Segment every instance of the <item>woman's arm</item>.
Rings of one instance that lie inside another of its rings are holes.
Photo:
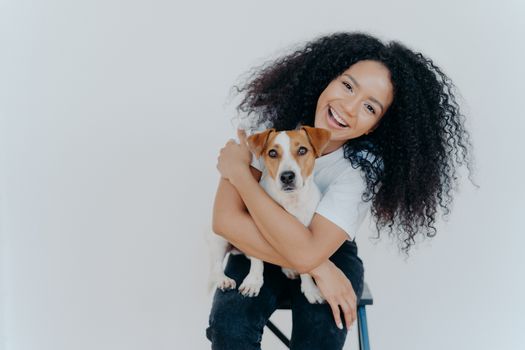
[[[292,264],[271,246],[266,239],[262,236],[250,215],[237,191],[228,180],[221,177],[215,199],[213,211],[213,231],[217,234],[222,236],[239,249],[248,255],[281,266],[295,269],[296,267]],[[255,182],[259,180],[261,176],[261,172],[254,168],[250,168]]]
[[[342,245],[347,238],[346,232],[319,214],[315,214],[309,226],[305,227],[300,221],[281,207],[270,197],[253,177],[243,171],[230,180],[246,206],[252,219],[262,235],[275,250],[289,261],[299,273],[308,273],[325,261]],[[231,235],[227,234],[227,239],[235,239],[233,232]]]
[[[223,237],[239,249],[249,255],[274,264],[285,267],[293,268],[299,271],[304,264],[299,263],[299,266],[292,264],[266,240],[248,211],[241,197],[234,186],[227,179],[221,178],[219,184],[215,199],[213,211],[213,231],[217,234]],[[315,227],[317,231],[330,230],[331,226],[336,226],[320,215],[316,214],[310,227]],[[261,175],[260,171],[250,167],[255,182],[259,180]],[[316,271],[313,269],[307,271],[314,275]]]

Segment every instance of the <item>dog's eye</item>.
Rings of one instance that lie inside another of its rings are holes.
[[[303,147],[299,147],[298,151],[298,155],[305,155],[307,152],[308,151],[307,148]]]
[[[272,149],[272,151],[271,149],[268,153],[269,157],[274,158],[278,157],[277,156],[277,152],[276,151]]]

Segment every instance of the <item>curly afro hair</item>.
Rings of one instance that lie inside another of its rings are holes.
[[[244,97],[236,108],[241,119],[248,120],[250,128],[273,127],[279,130],[294,129],[300,124],[313,126],[317,101],[326,86],[356,62],[363,60],[377,60],[389,69],[395,97],[373,133],[348,140],[344,145],[344,154],[350,165],[363,171],[366,178],[366,189],[362,196],[363,201],[372,201],[371,212],[376,219],[377,239],[383,229],[388,228],[388,235],[398,238],[399,246],[407,255],[418,233],[431,238],[437,233],[435,226],[438,204],[443,210],[446,217],[450,212],[449,207],[452,202],[452,190],[457,188],[456,167],[466,164],[469,171],[469,180],[472,172],[470,137],[464,127],[464,118],[454,95],[455,88],[452,82],[431,60],[395,41],[384,43],[368,34],[339,32],[312,40],[289,54],[254,68],[245,82],[233,88]]]

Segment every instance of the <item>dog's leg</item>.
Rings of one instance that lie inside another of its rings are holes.
[[[239,290],[242,295],[250,297],[254,297],[258,295],[261,288],[263,284],[263,277],[264,265],[263,261],[253,257],[247,257],[251,260],[250,270],[248,274],[240,285]]]
[[[311,276],[307,274],[301,274],[301,290],[305,296],[308,301],[312,304],[319,303],[323,303],[325,299],[324,298],[321,292],[317,286],[314,282]]]
[[[224,270],[223,265],[224,258],[230,246],[229,242],[225,240],[221,237],[217,235],[212,233],[212,237],[210,237],[210,249],[211,253],[209,289],[211,290],[215,284],[221,290],[235,289],[236,285],[235,281],[224,274]]]
[[[299,275],[297,271],[292,269],[282,267],[282,271],[286,276],[287,278],[292,279],[296,279],[300,276]]]

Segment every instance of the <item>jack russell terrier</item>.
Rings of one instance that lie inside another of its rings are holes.
[[[321,193],[314,181],[313,174],[315,159],[321,155],[330,138],[330,132],[325,129],[303,126],[297,130],[278,132],[274,129],[269,129],[259,133],[251,135],[247,139],[249,149],[258,157],[263,157],[265,168],[261,177],[260,184],[271,197],[286,210],[293,215],[304,225],[308,227],[314,214],[321,197]],[[236,282],[224,274],[223,261],[228,251],[237,254],[242,253],[233,248],[231,244],[218,235],[212,234],[210,238],[211,258],[211,278],[210,283],[215,283],[220,290],[236,288]],[[251,263],[249,272],[239,287],[239,291],[245,296],[257,296],[263,284],[263,274],[264,268],[263,261],[253,257],[248,257]],[[310,303],[322,303],[325,299],[309,274],[301,274],[301,290]],[[290,279],[297,279],[298,274],[294,269],[282,268],[283,273]]]

